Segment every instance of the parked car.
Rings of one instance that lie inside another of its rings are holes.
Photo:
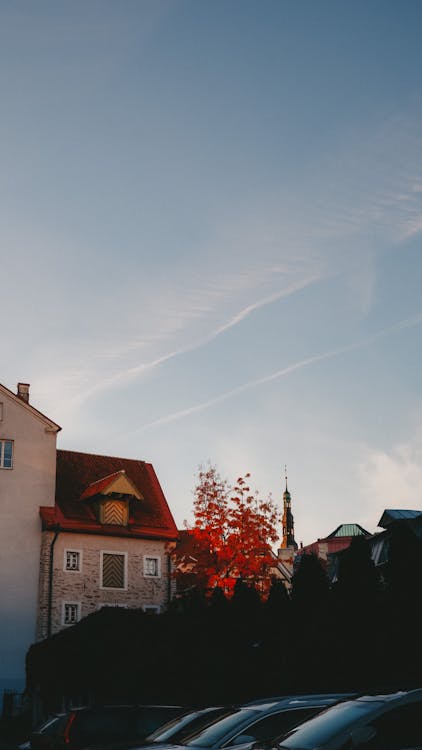
[[[187,707],[176,706],[145,705],[141,706],[100,706],[74,709],[66,713],[57,715],[44,724],[36,731],[31,734],[30,745],[31,750],[82,750],[90,746],[121,740],[141,743],[152,732],[160,726],[175,717],[187,712]]]
[[[45,721],[40,724],[32,733],[32,735],[37,735],[44,734],[46,735],[50,732],[55,733],[57,730],[58,724],[60,720],[65,714],[61,714],[50,717]],[[31,738],[30,738],[18,745],[18,750],[31,750]]]
[[[199,750],[199,748],[210,750],[235,747],[239,750],[248,750],[258,741],[268,741],[287,732],[293,727],[337,702],[340,698],[332,695],[315,698],[285,698],[281,700],[264,703],[257,703],[230,709],[223,717],[207,725],[198,731],[191,732],[176,743],[173,738],[170,742],[160,741],[160,750]],[[145,744],[143,750],[157,750],[157,743]]]
[[[165,743],[182,744],[184,740],[222,718],[232,713],[234,707],[221,706],[217,707],[209,707],[190,712],[180,717],[176,718],[160,727],[146,738],[145,743]]]
[[[357,748],[368,750],[422,750],[422,689],[403,691],[388,695],[380,695],[362,696],[354,700],[350,700],[334,706],[292,730],[276,746],[277,750],[353,750]]]

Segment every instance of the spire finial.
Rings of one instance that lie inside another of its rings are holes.
[[[286,487],[286,491],[288,490],[287,477],[287,466],[285,463],[285,479]]]

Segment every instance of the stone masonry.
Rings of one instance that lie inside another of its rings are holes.
[[[54,545],[51,632],[54,633],[66,627],[63,617],[64,602],[78,604],[80,619],[106,605],[136,608],[156,607],[158,612],[162,612],[168,604],[169,588],[169,560],[167,550],[167,545],[164,541],[112,536],[102,536],[83,533],[59,532]],[[48,601],[50,558],[50,550],[54,537],[54,531],[43,531],[42,538],[40,568],[37,640],[45,638],[48,633]],[[126,585],[124,589],[109,589],[101,587],[101,552],[126,554]],[[80,571],[65,571],[65,550],[80,552]],[[159,571],[157,576],[149,577],[145,574],[144,556],[158,558]],[[171,576],[170,585],[171,595],[174,595],[175,585]]]

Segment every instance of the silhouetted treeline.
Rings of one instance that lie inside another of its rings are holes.
[[[141,610],[107,608],[86,618],[78,624],[30,648],[27,660],[28,689],[39,694],[48,710],[54,710],[62,697],[95,701],[134,701],[198,705],[240,701],[260,696],[313,691],[379,689],[422,684],[421,609],[422,542],[404,528],[392,534],[390,560],[381,579],[371,561],[366,541],[360,537],[341,555],[337,582],[331,586],[317,557],[304,555],[294,575],[290,595],[280,581],[274,580],[267,600],[263,602],[254,588],[239,580],[230,601],[219,588],[209,598],[196,588],[173,602],[168,612],[158,616],[144,614]]]

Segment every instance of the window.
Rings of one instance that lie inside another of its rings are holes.
[[[80,617],[80,602],[63,602],[63,610],[62,623],[65,625],[70,625],[74,624],[79,621]]]
[[[128,505],[127,501],[111,500],[102,503],[100,511],[100,522],[104,524],[117,525],[128,525]]]
[[[76,550],[65,550],[64,557],[64,570],[68,572],[81,572],[81,559],[82,555],[80,551]]]
[[[240,735],[243,737],[247,736],[256,741],[263,742],[268,739],[275,740],[286,733],[299,724],[302,723],[323,710],[322,707],[317,708],[296,709],[290,709],[275,713],[265,717],[242,729]],[[239,744],[239,733],[227,744],[227,748]]]
[[[160,609],[159,605],[144,605],[143,607],[143,611],[147,614],[159,614]]]
[[[144,577],[153,577],[155,578],[160,577],[160,558],[156,557],[144,556]]]
[[[127,559],[126,553],[102,552],[101,555],[101,587],[109,589],[127,589],[126,579]]]
[[[377,732],[373,740],[368,742],[365,746],[374,750],[378,748],[382,748],[386,750],[401,750],[404,748],[416,748],[422,746],[422,723],[421,719],[422,703],[418,702],[395,708],[376,720],[369,722]]]
[[[76,719],[71,723],[69,735],[70,747],[82,748],[95,745],[100,746],[107,743],[133,739],[133,731],[134,711],[130,706],[126,707],[117,707],[105,706],[107,707],[89,708],[77,713]]]
[[[0,440],[0,468],[8,469],[12,469],[13,459],[13,441],[9,440]]]
[[[114,601],[110,602],[101,602],[97,604],[97,610],[100,610],[106,608],[114,608],[127,609],[129,608],[128,604],[123,603]]]

